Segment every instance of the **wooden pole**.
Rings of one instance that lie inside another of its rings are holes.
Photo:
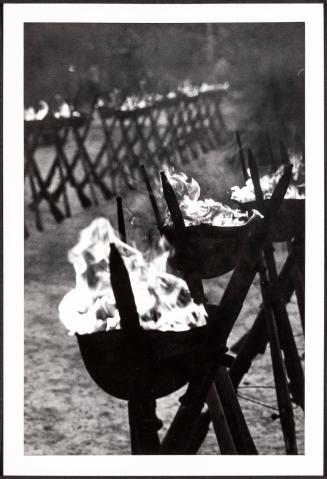
[[[121,240],[126,243],[126,231],[124,217],[122,201],[122,197],[117,197],[116,199],[117,207],[117,211],[118,227],[119,235]]]
[[[199,304],[208,302],[205,296],[201,279],[197,271],[190,270],[185,263],[186,263],[183,259],[183,252],[187,244],[187,231],[174,189],[168,180],[164,172],[160,172],[161,177],[163,192],[175,231],[175,241],[174,246],[176,251],[176,255],[182,271],[184,279],[186,282],[190,291],[191,295],[195,302]]]
[[[222,455],[236,455],[237,451],[234,442],[228,423],[225,416],[224,412],[215,384],[213,383],[210,388],[207,397],[206,401],[209,409],[211,418],[216,436],[220,451]]]
[[[261,284],[261,289],[263,300],[266,323],[270,346],[272,364],[274,377],[276,388],[276,395],[285,445],[286,454],[297,454],[295,427],[292,404],[290,400],[287,379],[280,346],[276,323],[272,311],[270,302],[271,294],[269,290],[270,286],[263,264],[261,263],[259,269]]]
[[[270,239],[264,246],[264,254],[271,285],[269,289],[271,295],[270,302],[274,312],[274,317],[277,323],[280,342],[281,346],[284,351],[285,361],[285,365],[290,381],[290,388],[294,401],[304,409],[304,375],[293,334],[286,307],[282,299],[282,295],[279,287],[277,270],[273,252],[273,247]],[[259,174],[256,162],[253,153],[249,149],[249,165],[253,182],[257,205],[261,212],[265,212],[264,200],[261,188]],[[292,166],[289,164],[285,164],[285,168],[292,172]]]
[[[141,165],[140,170],[144,180],[148,193],[149,197],[152,207],[156,221],[158,229],[161,230],[163,223],[159,209],[155,196],[144,165]]]
[[[171,217],[174,226],[178,235],[185,235],[185,225],[183,217],[179,207],[178,201],[175,193],[173,188],[169,182],[164,172],[160,172],[162,184],[164,197],[166,201]]]
[[[126,352],[127,371],[130,388],[130,397],[128,406],[132,454],[158,454],[160,444],[157,431],[163,425],[156,415],[156,403],[152,393],[150,364],[151,360],[148,354],[144,340],[144,332],[141,328],[133,293],[128,273],[124,263],[115,245],[110,244],[110,271],[112,287],[120,316],[121,326],[123,332]],[[117,197],[117,207],[119,230],[121,240],[126,242],[126,232],[122,204],[122,199]]]
[[[250,369],[253,359],[259,354],[264,354],[268,340],[265,323],[264,312],[262,306],[249,332],[247,333],[234,361],[229,371],[230,376],[234,387],[237,389],[243,377]],[[291,253],[287,258],[279,275],[278,281],[279,279],[280,290],[282,294],[284,303],[288,303],[294,291],[294,286],[292,280],[292,272],[295,262],[295,254]]]
[[[238,454],[249,455],[257,455],[258,453],[245,419],[228,372],[225,366],[221,366],[217,372],[215,383],[225,414]]]
[[[110,248],[110,267],[111,283],[120,317],[121,326],[124,338],[128,379],[130,387],[129,412],[131,433],[131,438],[132,452],[136,454],[154,454],[158,453],[160,444],[157,431],[162,425],[156,416],[155,409],[155,400],[152,394],[150,364],[151,366],[151,360],[148,354],[144,338],[144,332],[141,328],[129,277],[126,267],[115,245],[111,243]]]
[[[243,175],[244,183],[244,185],[249,178],[250,178],[246,167],[246,163],[244,153],[240,135],[239,131],[236,131],[236,138],[239,150],[239,157],[241,165]]]

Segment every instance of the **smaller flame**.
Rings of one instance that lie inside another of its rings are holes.
[[[187,79],[186,78],[178,87],[178,91],[189,97],[195,97],[204,92],[212,92],[222,90],[226,90],[229,88],[229,84],[230,83],[226,82],[219,84],[211,84],[203,83],[199,86],[195,85],[192,84],[191,80]]]
[[[102,98],[98,98],[96,105],[97,107],[101,107],[105,106],[105,100]]]
[[[249,219],[248,213],[244,213],[238,210],[235,210],[212,199],[200,199],[200,187],[197,181],[193,178],[189,179],[185,173],[171,172],[167,171],[166,175],[175,192],[184,221],[186,226],[198,225],[204,223],[214,226],[239,226]],[[166,223],[170,223],[170,216],[167,209],[166,216]]]
[[[38,120],[42,120],[46,117],[49,112],[49,107],[47,103],[48,102],[42,101],[39,102],[39,108],[37,112],[36,111],[35,119]]]
[[[24,110],[24,120],[27,121],[34,121],[35,119],[36,113],[34,107],[29,107]]]
[[[68,103],[64,102],[58,107],[58,109],[54,114],[55,118],[70,118],[72,114],[71,113],[71,108]]]
[[[300,180],[304,180],[304,164],[302,155],[297,155],[293,153],[290,157],[290,161],[293,166],[292,175],[293,181],[294,183],[290,184],[285,195],[285,199],[304,199],[306,194],[300,190],[304,190],[304,181],[302,184]],[[284,172],[284,165],[282,165],[271,175],[265,175],[260,178],[260,183],[264,198],[265,199],[271,198],[273,192]],[[242,203],[255,201],[255,196],[254,187],[251,177],[246,182],[245,186],[242,187],[234,186],[231,189],[232,192],[231,199]],[[250,172],[248,169],[248,173],[250,177]]]
[[[198,305],[193,302],[186,284],[182,279],[166,272],[166,264],[170,252],[166,250],[150,262],[146,261],[140,251],[121,241],[116,234],[109,221],[103,218],[98,218],[80,233],[80,239],[77,245],[69,251],[68,260],[74,265],[76,276],[76,287],[66,294],[59,306],[59,317],[71,335],[76,333],[85,334],[103,330],[120,329],[120,319],[111,285],[108,260],[110,252],[110,243],[114,243],[118,249],[128,270],[141,327],[146,330],[153,329],[164,331],[183,331],[206,324],[206,313],[203,305]]]
[[[148,106],[151,106],[157,102],[162,100],[163,96],[159,94],[149,93],[148,94],[138,95],[134,95],[127,97],[124,101],[120,106],[121,111],[131,111],[135,110],[139,108],[144,108]]]
[[[49,107],[47,103],[43,100],[42,99],[39,103],[39,107],[37,111],[35,111],[34,107],[28,107],[28,108],[24,110],[24,120],[27,121],[42,120],[48,115],[49,111]]]

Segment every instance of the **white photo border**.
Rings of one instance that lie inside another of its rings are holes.
[[[142,476],[196,476],[323,475],[323,439],[324,355],[324,125],[323,4],[317,4],[73,4],[4,4],[4,66],[3,233],[4,315],[4,360],[3,364],[4,396],[4,428],[3,475]],[[308,326],[306,330],[306,373],[305,454],[301,456],[239,456],[233,459],[228,456],[122,456],[24,456],[24,251],[23,104],[23,70],[24,22],[105,23],[172,23],[305,22],[305,91],[306,129],[305,145],[306,151],[306,319]]]

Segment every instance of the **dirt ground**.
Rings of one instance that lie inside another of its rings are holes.
[[[67,251],[77,242],[78,232],[98,216],[106,216],[116,225],[116,201],[100,202],[99,206],[84,211],[79,206],[73,192],[69,192],[74,215],[59,225],[54,223],[47,210],[43,207],[43,217],[45,221],[45,231],[41,233],[33,229],[33,213],[28,206],[29,193],[27,188],[25,220],[30,230],[30,236],[25,242],[25,455],[87,455],[130,454],[129,432],[126,403],[106,394],[96,386],[86,371],[80,355],[76,339],[68,335],[58,318],[58,305],[67,291],[74,286],[74,270],[67,260]],[[269,349],[256,359],[249,373],[244,379],[239,390],[240,402],[255,443],[260,454],[285,454],[283,439],[279,420],[272,420],[271,415],[277,412]],[[201,166],[188,165],[185,169],[199,180],[207,181],[203,191],[207,196],[213,191],[221,197],[231,185],[237,184],[238,172],[231,166],[227,169],[216,153],[205,158],[205,164]],[[251,325],[260,305],[259,284],[256,278],[229,341],[230,346]],[[148,201],[141,187],[139,191],[130,192],[124,196],[124,205],[134,212],[138,211],[141,225],[147,226],[152,223]],[[165,432],[179,404],[180,390],[170,396],[157,401],[158,416],[165,422],[161,434]],[[294,296],[288,308],[300,355],[304,350],[304,340]],[[228,275],[205,283],[206,294],[211,302],[218,303],[228,279]],[[300,407],[294,407],[299,454],[304,454],[304,415]],[[220,454],[212,428],[201,449],[199,454]],[[280,266],[285,258],[285,248],[277,247],[276,257]],[[223,184],[219,179],[224,168],[225,172]],[[129,228],[129,237],[133,239],[133,230]],[[44,149],[43,154],[46,158],[48,149]]]

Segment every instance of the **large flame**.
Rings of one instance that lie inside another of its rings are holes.
[[[204,223],[216,226],[239,226],[249,219],[248,214],[231,208],[230,207],[212,199],[200,199],[200,187],[197,181],[193,178],[189,179],[184,173],[171,172],[167,171],[166,175],[175,192],[184,221],[186,226],[196,225]],[[167,210],[166,219],[166,223],[170,222],[170,217]]]
[[[97,218],[88,227],[81,231],[79,242],[68,254],[68,259],[74,266],[76,274],[76,287],[66,294],[59,306],[59,317],[71,335],[76,333],[83,334],[104,330],[120,329],[120,318],[116,306],[111,284],[108,261],[110,250],[110,243],[114,243],[122,256],[129,273],[130,279],[141,326],[145,329],[149,329],[181,331],[206,324],[206,314],[203,306],[195,304],[191,298],[187,285],[182,279],[166,272],[166,264],[170,251],[164,251],[149,263],[138,250],[121,241],[116,234],[108,220],[103,218]]]
[[[305,199],[304,186],[304,163],[301,155],[292,154],[290,157],[290,161],[293,166],[292,175],[293,183],[289,186],[285,195],[285,199]],[[260,178],[260,183],[264,198],[269,200],[276,186],[284,172],[284,165],[282,165],[271,175],[265,175]],[[232,192],[231,199],[242,203],[255,201],[255,196],[254,187],[251,177],[246,182],[245,186],[241,187],[235,186],[231,188]]]

